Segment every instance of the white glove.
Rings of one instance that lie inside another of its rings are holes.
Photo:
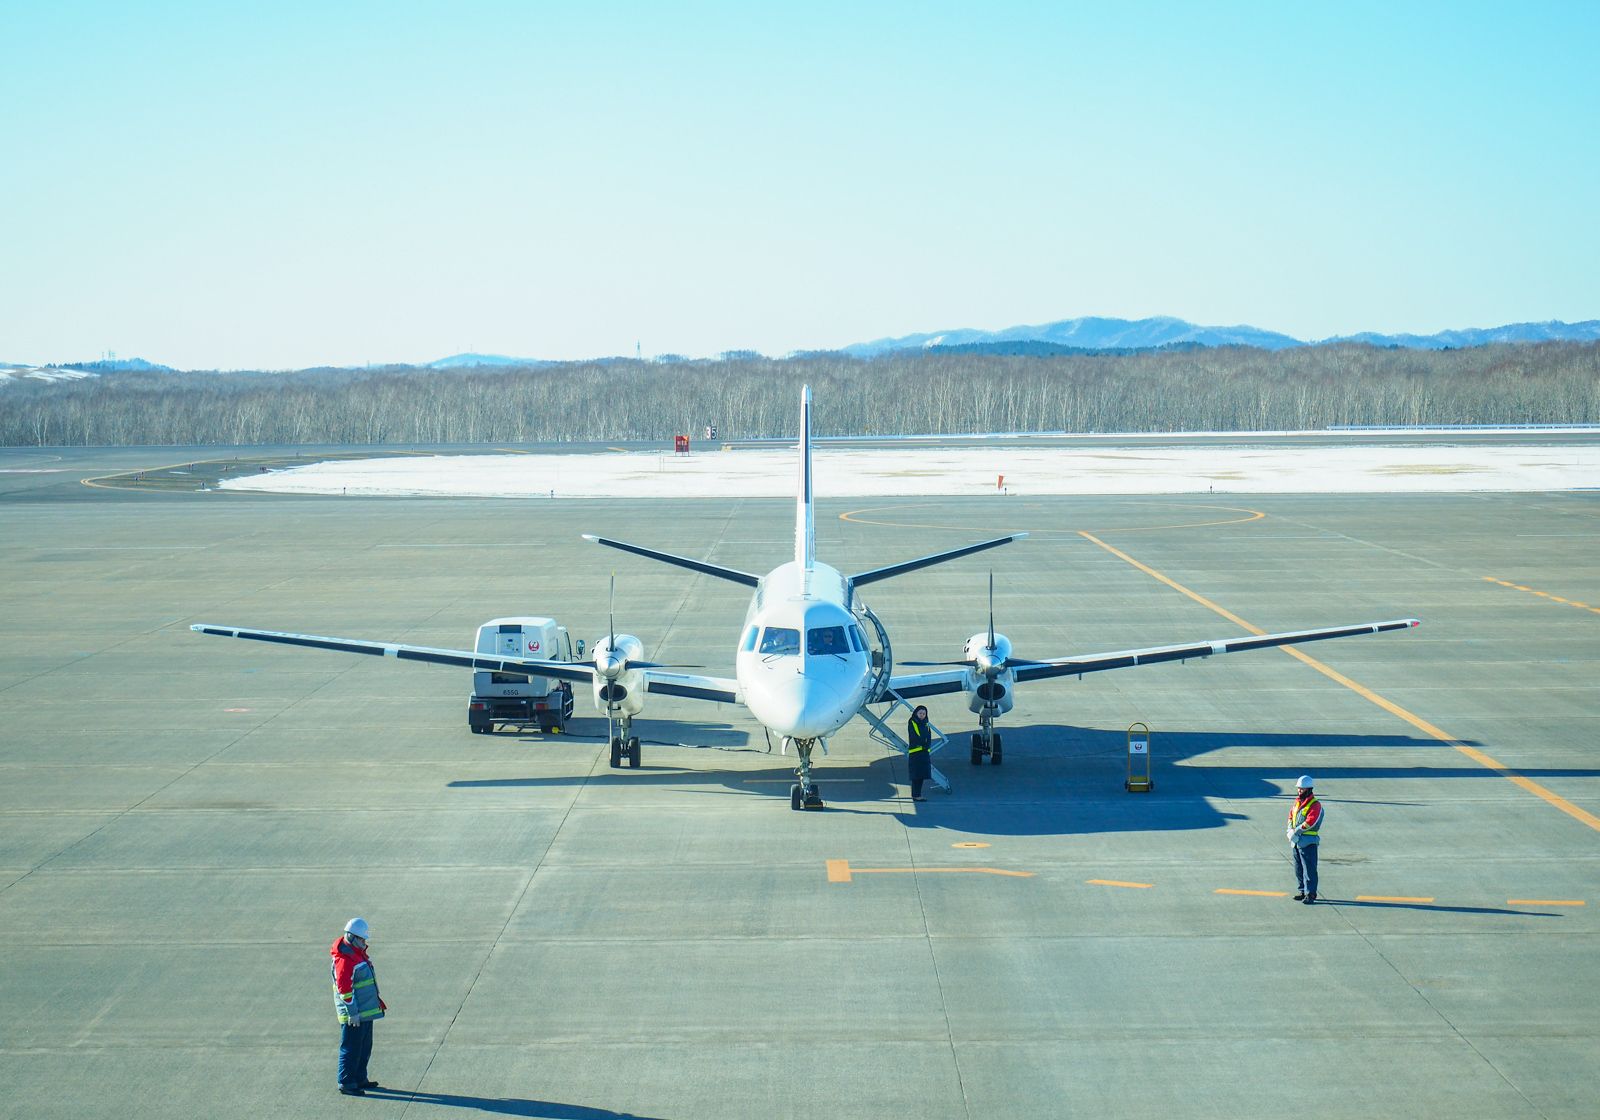
[[[1297,834],[1298,830],[1291,827],[1286,830],[1286,839],[1293,841]]]
[[[344,1004],[343,1013],[347,1022],[353,1026],[359,1025],[361,1021],[359,1012],[355,1001],[352,1000]]]

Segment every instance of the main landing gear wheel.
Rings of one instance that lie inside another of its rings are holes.
[[[1001,765],[1002,761],[1002,740],[999,733],[995,733],[992,738],[991,758],[990,756],[991,765]]]
[[[610,742],[610,766],[613,768],[620,768],[622,764],[622,749],[623,741],[619,738],[613,737]]]
[[[791,809],[795,811],[800,811],[803,807],[801,786],[795,783],[791,788],[790,798],[791,802]]]
[[[982,739],[980,733],[974,733],[972,737],[971,754],[971,765],[976,766],[981,765],[984,751],[982,744]]]
[[[626,752],[630,768],[640,768],[642,756],[641,740],[637,737],[632,737],[627,742]]]

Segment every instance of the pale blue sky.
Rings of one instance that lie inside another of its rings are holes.
[[[1308,338],[1600,316],[1600,5],[1023,4],[724,6],[512,3],[239,5],[0,3],[0,361],[84,360],[106,349],[192,368],[427,360],[465,349],[552,358],[743,348],[779,353],[924,330],[999,327],[1085,315],[1176,315],[1206,324],[1247,323]]]

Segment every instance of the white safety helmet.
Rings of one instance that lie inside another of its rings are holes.
[[[351,919],[344,928],[345,932],[358,938],[365,940],[369,937],[369,927],[367,922],[359,917]]]
[[[1297,781],[1296,785],[1298,789],[1313,789],[1313,781],[1311,775],[1302,775]]]

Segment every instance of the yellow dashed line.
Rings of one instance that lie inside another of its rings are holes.
[[[1587,903],[1582,900],[1550,900],[1512,899],[1507,901],[1507,905],[1546,906],[1583,906]]]
[[[1092,879],[1085,882],[1090,884],[1105,885],[1120,887],[1147,889],[1152,888],[1154,884],[1096,879]]]
[[[1035,877],[1036,873],[984,867],[932,867],[910,868],[852,868],[847,860],[825,860],[829,882],[852,882],[854,875],[865,874],[979,873],[1011,877]]]
[[[1435,901],[1433,897],[1383,896],[1375,896],[1357,895],[1355,901],[1369,902],[1414,903],[1431,903]]]
[[[1600,831],[1600,819],[1463,742],[1290,645],[1284,646],[1283,651],[1442,742],[1448,745],[1595,830]],[[1195,601],[1256,635],[1265,635],[1264,631],[1084,530],[1079,532],[1082,536]]]
[[[1510,588],[1523,591],[1595,613],[1600,614],[1600,609],[1581,602],[1566,599],[1562,597],[1536,590],[1492,577],[1485,576],[1481,577],[1486,581]]]

